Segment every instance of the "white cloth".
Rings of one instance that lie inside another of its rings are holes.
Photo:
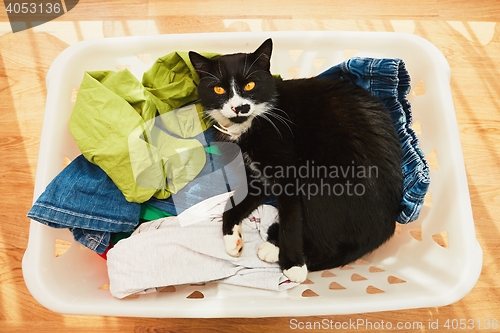
[[[208,199],[188,209],[176,217],[169,217],[142,224],[129,238],[119,241],[107,254],[108,273],[110,280],[110,292],[114,297],[122,298],[133,294],[155,292],[157,287],[214,281],[236,285],[279,291],[291,288],[298,284],[289,281],[283,274],[277,263],[268,263],[259,259],[257,255],[258,248],[267,238],[267,231],[270,225],[277,221],[278,215],[276,208],[269,205],[261,205],[247,218],[242,223],[242,237],[244,241],[244,247],[240,257],[234,258],[226,253],[222,232],[222,216],[227,200],[233,193],[226,193]]]

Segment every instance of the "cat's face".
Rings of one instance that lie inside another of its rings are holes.
[[[200,78],[200,82],[198,86],[198,97],[207,114],[217,122],[220,130],[229,135],[231,139],[237,140],[241,134],[249,129],[254,119],[272,108],[275,95],[275,81],[270,72],[270,58],[272,50],[272,39],[267,39],[254,53],[246,54],[240,53],[220,56],[212,59],[208,59],[194,52],[189,53],[190,59]]]

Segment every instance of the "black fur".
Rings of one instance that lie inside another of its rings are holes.
[[[246,158],[249,194],[239,205],[223,214],[223,235],[231,234],[233,227],[265,201],[267,194],[276,194],[280,221],[279,229],[275,226],[269,231],[269,241],[280,245],[279,262],[283,270],[306,263],[309,271],[328,269],[348,264],[376,249],[393,235],[402,195],[401,148],[387,111],[379,101],[361,88],[344,82],[317,78],[289,80],[277,80],[269,73],[272,42],[269,38],[254,53],[225,55],[210,60],[190,51],[190,59],[200,75],[199,98],[207,113],[225,127],[250,121],[249,129],[234,138],[219,132],[217,140],[237,142]],[[236,113],[234,121],[215,112],[232,96],[231,81],[238,94],[256,104],[268,103],[268,111],[254,118]],[[225,96],[215,94],[213,88],[216,84],[226,90]],[[255,82],[255,88],[248,92],[242,88],[250,81]],[[334,170],[344,170],[335,177]],[[287,188],[286,195],[277,193],[281,187],[282,193]],[[312,194],[314,188],[323,190]]]

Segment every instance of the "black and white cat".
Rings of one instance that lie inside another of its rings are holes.
[[[214,120],[214,126],[218,129],[217,140],[237,143],[244,155],[249,194],[236,206],[223,214],[223,233],[227,252],[233,256],[239,256],[244,245],[239,224],[271,194],[276,196],[280,222],[269,229],[268,241],[259,247],[258,257],[269,262],[278,262],[284,273],[292,282],[304,282],[308,271],[328,269],[348,264],[378,248],[393,235],[402,197],[401,147],[387,111],[380,101],[361,88],[345,82],[318,78],[283,80],[273,77],[270,72],[270,59],[272,51],[272,39],[267,39],[255,52],[224,55],[208,59],[194,52],[188,54],[199,76],[198,96],[206,114]]]

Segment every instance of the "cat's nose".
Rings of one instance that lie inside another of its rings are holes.
[[[248,113],[249,109],[250,111],[250,106],[248,104],[244,104],[236,107],[232,106],[231,109],[237,115],[241,113],[244,114]]]

